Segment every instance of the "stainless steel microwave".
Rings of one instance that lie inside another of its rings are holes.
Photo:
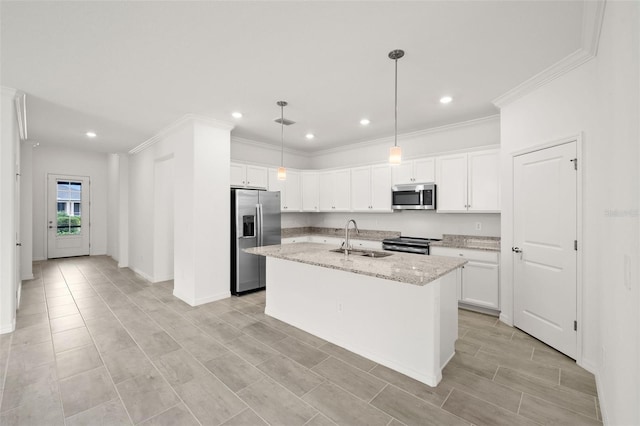
[[[420,183],[418,184],[394,185],[392,188],[392,209],[397,210],[411,209],[416,210],[436,210],[436,185],[433,183]]]

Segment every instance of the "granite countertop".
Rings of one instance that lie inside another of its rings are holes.
[[[282,238],[289,238],[310,235],[320,235],[330,237],[344,238],[345,233],[344,228],[309,227],[299,227],[295,228],[283,228],[281,232]],[[351,227],[350,234],[350,238],[354,240],[360,240],[381,241],[387,238],[394,238],[400,236],[400,232],[392,231],[365,230],[361,228],[357,234]]]
[[[329,251],[337,247],[328,244],[308,243],[294,243],[292,244],[264,246],[245,249],[243,250],[248,253],[287,260],[381,278],[394,281],[423,286],[464,265],[466,261],[461,259],[438,256],[429,256],[395,252],[390,256],[382,258],[370,258],[352,254],[345,261],[344,254]]]
[[[436,242],[432,242],[430,245],[434,247],[443,247],[489,251],[500,252],[500,237],[469,236],[467,235],[460,235],[444,234],[442,241]]]

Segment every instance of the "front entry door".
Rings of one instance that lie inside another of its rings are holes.
[[[577,253],[574,246],[577,233],[577,174],[575,169],[576,145],[574,141],[568,143],[517,156],[513,159],[514,175],[513,198],[514,218],[514,325],[558,350],[575,359],[577,350],[577,334],[573,327],[577,317]]]
[[[56,175],[48,175],[48,217],[47,221],[48,241],[48,258],[55,258],[88,255],[90,254],[90,224],[89,219],[90,181],[88,177],[75,177]]]

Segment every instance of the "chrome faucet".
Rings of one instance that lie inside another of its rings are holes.
[[[348,258],[349,252],[351,249],[352,251],[352,246],[350,242],[349,233],[349,226],[352,222],[353,224],[355,229],[357,234],[359,234],[359,229],[358,229],[356,221],[353,219],[349,219],[345,226],[345,235],[344,248],[345,258]]]

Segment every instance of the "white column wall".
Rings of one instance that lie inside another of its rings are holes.
[[[166,240],[157,233],[162,232],[155,224],[161,219],[154,207],[154,198],[157,193],[156,183],[164,182],[164,179],[156,180],[155,172],[158,161],[173,159],[173,195],[174,215],[173,263],[174,294],[191,305],[197,305],[230,296],[229,261],[229,202],[230,127],[225,127],[224,123],[215,123],[195,118],[187,121],[160,136],[147,148],[129,157],[129,221],[130,225],[129,266],[138,273],[153,282],[170,278],[166,276],[155,276],[160,269],[156,262],[163,262],[154,254],[167,253]]]
[[[583,177],[583,232],[579,246],[583,252],[583,320],[580,328],[583,332],[582,365],[596,373],[599,399],[605,424],[640,424],[640,330],[639,247],[639,177],[640,58],[640,4],[636,2],[607,2],[597,58],[501,109],[502,153],[502,244],[501,271],[503,315],[512,313],[512,256],[510,249],[513,242],[512,179],[512,153],[521,149],[583,133],[583,160],[580,166]]]
[[[229,173],[230,140],[229,129],[218,129],[198,123],[195,128],[193,165],[194,177],[194,230],[193,239],[195,270],[192,299],[183,298],[184,301],[192,305],[198,305],[230,296],[230,271],[231,255],[229,249],[231,214],[230,210]]]
[[[2,87],[0,105],[0,119],[1,123],[0,136],[0,334],[12,332],[15,328],[16,306],[16,286],[17,280],[15,268],[15,254],[16,232],[14,219],[15,203],[15,151],[17,135],[17,127],[13,100],[16,93],[13,89]]]

